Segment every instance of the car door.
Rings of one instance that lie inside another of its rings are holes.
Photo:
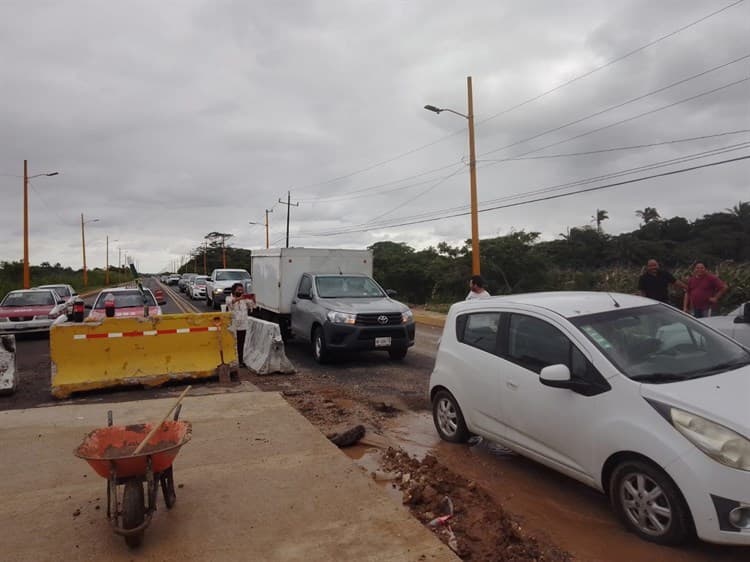
[[[582,343],[572,341],[569,333],[564,332],[563,326],[548,319],[524,313],[513,312],[505,316],[499,350],[507,363],[504,389],[500,400],[509,441],[539,460],[577,478],[587,480],[596,479],[599,475],[589,474],[585,467],[590,466],[593,438],[592,431],[610,396],[609,385],[590,360]],[[571,377],[591,383],[586,395],[566,389],[551,388],[542,384],[538,375],[545,366],[564,363],[571,370]]]
[[[461,406],[464,416],[468,418],[469,424],[473,429],[498,438],[502,438],[503,430],[500,397],[502,389],[502,379],[501,372],[498,368],[498,342],[501,313],[497,311],[481,311],[459,315],[456,320],[456,333],[458,344],[455,369],[460,370],[462,397]]]
[[[310,275],[303,274],[292,302],[291,309],[291,320],[292,330],[295,336],[310,341],[313,318],[313,294],[312,279]]]

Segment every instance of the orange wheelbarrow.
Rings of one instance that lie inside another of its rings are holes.
[[[181,447],[190,440],[192,428],[190,422],[178,421],[181,406],[178,406],[172,421],[164,421],[136,455],[136,450],[153,429],[153,424],[143,424],[120,426],[113,426],[112,411],[108,411],[108,426],[90,432],[79,447],[74,451],[75,456],[86,460],[96,473],[107,479],[107,516],[116,534],[123,536],[129,548],[137,548],[142,542],[145,530],[149,525],[156,506],[158,487],[161,487],[166,507],[171,510],[176,500],[172,464]]]

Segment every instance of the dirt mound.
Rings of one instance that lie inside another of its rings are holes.
[[[417,518],[434,530],[443,541],[449,544],[463,560],[486,561],[526,562],[532,561],[567,562],[573,560],[569,554],[553,546],[545,544],[526,534],[518,522],[472,482],[441,465],[434,456],[428,455],[421,461],[400,450],[389,448],[382,457],[384,469],[399,476],[393,483],[403,491],[403,500]]]

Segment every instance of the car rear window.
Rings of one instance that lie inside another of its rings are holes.
[[[457,340],[465,344],[493,354],[497,354],[497,338],[500,319],[500,312],[476,312],[478,313],[465,314],[458,317],[456,322],[457,330]]]
[[[115,308],[119,308],[140,307],[144,306],[144,300],[142,295],[136,290],[132,291],[111,293],[113,295],[115,303]],[[94,307],[96,309],[105,309],[105,303],[108,293],[101,293],[98,298]],[[147,306],[157,306],[155,300],[150,292],[145,292]]]

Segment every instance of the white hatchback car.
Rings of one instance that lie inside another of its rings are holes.
[[[695,532],[703,541],[750,545],[750,350],[668,305],[632,295],[600,293],[553,292],[480,299],[454,304],[449,311],[430,384],[434,423],[440,436],[450,442],[464,442],[473,434],[483,436],[606,493],[617,515],[630,530],[647,540],[665,544],[679,544]]]

